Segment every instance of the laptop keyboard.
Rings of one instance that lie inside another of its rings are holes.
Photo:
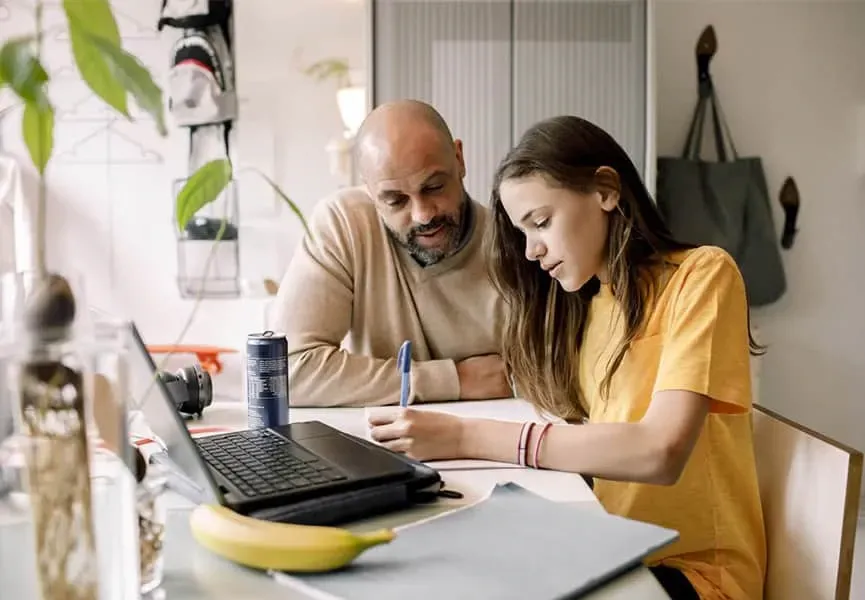
[[[335,467],[312,454],[298,445],[267,430],[263,429],[238,432],[211,437],[196,438],[196,442],[205,461],[213,467],[247,497],[256,497],[288,492],[347,479]]]

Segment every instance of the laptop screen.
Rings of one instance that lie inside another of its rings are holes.
[[[167,389],[157,374],[157,367],[134,323],[130,324],[132,343],[130,350],[130,390],[147,425],[165,449],[165,455],[157,455],[152,459],[170,468],[171,474],[169,485],[190,500],[205,503],[222,503],[222,495],[209,470],[201,458],[183,419],[176,409]]]

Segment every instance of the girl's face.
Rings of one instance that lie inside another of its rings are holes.
[[[525,257],[531,261],[535,261],[568,292],[577,291],[596,274],[602,282],[607,282],[606,256],[609,221],[609,212],[615,208],[619,197],[617,191],[581,193],[553,184],[545,177],[537,173],[523,178],[506,180],[500,185],[499,192],[502,204],[512,224],[523,232],[526,238]]]

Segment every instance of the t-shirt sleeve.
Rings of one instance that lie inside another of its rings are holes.
[[[685,260],[669,283],[679,289],[671,295],[662,353],[654,391],[671,390],[687,390],[707,396],[713,400],[710,412],[741,413],[750,409],[752,400],[751,387],[747,298],[741,273],[732,258],[721,249],[705,248],[695,251],[698,255]]]

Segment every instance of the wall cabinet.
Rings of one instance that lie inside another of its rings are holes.
[[[652,190],[654,174],[654,150],[651,45],[651,2],[644,0],[425,0],[372,0],[370,14],[371,102],[374,106],[393,99],[414,98],[429,102],[439,110],[465,146],[467,166],[466,188],[476,199],[487,202],[495,166],[527,127],[538,120],[558,114],[575,114],[595,122],[611,133],[627,150]]]

